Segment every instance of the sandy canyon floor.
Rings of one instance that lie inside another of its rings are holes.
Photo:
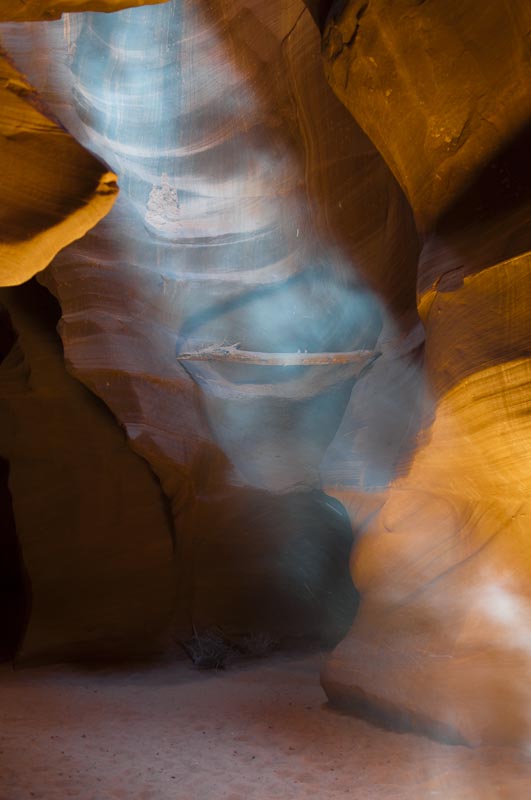
[[[391,733],[329,709],[319,683],[320,654],[276,654],[265,659],[233,665],[225,671],[197,671],[184,659],[153,666],[115,669],[82,669],[65,665],[14,671],[5,665],[0,672],[0,800],[284,800],[428,800],[433,797],[448,800],[529,800],[531,796],[531,757],[516,751],[493,748],[478,750],[439,744],[415,735]]]

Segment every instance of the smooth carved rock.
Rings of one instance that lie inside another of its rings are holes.
[[[331,86],[379,149],[409,198],[420,228],[426,230],[449,208],[498,152],[529,123],[531,112],[531,71],[526,34],[531,23],[531,9],[526,0],[489,2],[478,12],[477,2],[467,0],[451,7],[436,0],[352,0],[333,5],[323,39],[325,69]]]
[[[363,713],[379,713],[385,717],[455,741],[526,743],[531,731],[529,703],[531,592],[529,586],[531,547],[529,536],[531,475],[529,467],[531,362],[529,355],[528,309],[531,302],[530,260],[527,255],[477,274],[452,292],[434,294],[427,306],[427,362],[440,393],[435,419],[406,476],[392,486],[386,503],[363,537],[353,559],[353,579],[363,598],[360,612],[348,636],[332,656],[323,675],[323,685],[333,701]],[[446,358],[433,361],[441,349]]]
[[[0,301],[8,311],[17,338],[0,367],[0,451],[9,463],[9,483],[18,540],[28,581],[29,619],[17,652],[18,663],[55,659],[125,657],[156,652],[166,645],[174,612],[175,592],[172,535],[165,499],[148,466],[128,446],[124,435],[104,405],[65,371],[61,342],[55,330],[58,313],[55,302],[41,286],[30,284],[0,291]]]
[[[113,12],[126,8],[163,2],[166,0],[2,0],[0,11],[0,22],[17,22],[42,20],[47,21],[60,18],[63,13],[72,12],[84,12],[88,11],[99,12]]]
[[[82,147],[63,129],[45,114],[33,88],[6,58],[0,58],[0,170],[2,177],[2,191],[0,207],[0,285],[14,285],[22,283],[47,266],[60,249],[82,236],[110,210],[118,193],[115,174]]]
[[[318,639],[327,646],[337,643],[347,631],[358,604],[358,595],[351,582],[348,563],[353,540],[349,518],[340,503],[318,490],[293,492],[281,495],[247,488],[233,489],[229,492],[212,492],[184,510],[178,521],[182,530],[195,532],[193,536],[179,537],[177,578],[179,598],[179,613],[191,619],[198,630],[214,626],[235,637],[244,633],[265,632],[281,640],[297,638]]]
[[[425,427],[407,471],[391,487],[381,511],[369,522],[353,558],[353,578],[362,594],[361,610],[348,636],[331,657],[322,677],[330,699],[364,714],[375,715],[455,741],[527,743],[530,736],[531,621],[529,499],[531,486],[529,408],[531,334],[528,322],[531,280],[529,217],[530,210],[529,135],[530,107],[528,42],[529,4],[490,3],[481,16],[472,2],[449,9],[429,0],[424,3],[351,2],[330,24],[325,35],[325,64],[332,85],[382,152],[409,197],[424,238],[418,273],[418,307],[426,332],[426,373],[435,404],[433,423]]]
[[[528,219],[531,212],[531,167],[528,154],[531,143],[531,70],[526,33],[531,23],[531,9],[527,3],[491,2],[480,16],[471,0],[451,10],[432,0],[422,2],[375,0],[369,3],[350,2],[334,13],[333,5],[323,39],[324,69],[333,89],[379,149],[409,198],[424,243],[418,273],[418,291],[423,294],[444,274],[455,270],[457,278],[527,252],[531,247]]]
[[[68,369],[103,400],[125,428],[132,447],[150,463],[171,503],[179,552],[200,553],[206,575],[210,557],[202,545],[217,533],[216,510],[234,506],[234,543],[243,540],[253,528],[253,497],[270,504],[269,525],[278,519],[279,509],[304,506],[304,514],[323,521],[323,536],[337,513],[324,506],[316,490],[324,457],[349,403],[357,372],[335,364],[303,367],[179,363],[174,356],[194,342],[209,346],[238,343],[243,350],[264,353],[349,351],[375,347],[384,319],[387,338],[408,332],[416,322],[414,286],[418,244],[410,209],[399,186],[372,145],[326,85],[321,69],[318,33],[302,3],[240,2],[203,4],[189,1],[107,15],[87,15],[44,26],[11,26],[4,35],[20,66],[37,82],[47,103],[77,139],[106,159],[120,175],[121,196],[112,213],[83,240],[64,251],[42,278],[62,305],[61,331]],[[387,451],[393,470],[416,403],[394,418],[384,391],[393,385],[393,401],[416,395],[417,382],[395,382],[397,356],[388,352],[373,384],[378,403],[369,391],[357,396],[353,406],[374,433],[385,423],[380,464]],[[273,586],[283,538],[275,533],[243,551],[239,561],[219,565],[216,586],[231,586],[230,596],[245,596],[247,566],[256,571],[257,553],[263,566],[262,584]],[[248,608],[233,602],[225,620],[219,613],[222,592],[195,591],[193,583],[185,592],[192,609],[187,626],[201,610],[201,620],[241,628],[249,623]],[[344,432],[324,473],[325,486],[360,485],[361,473],[347,474],[347,465],[360,458],[343,447],[360,433],[356,424]],[[300,602],[304,574],[296,572],[284,602],[300,610],[289,616],[292,634],[309,627]],[[311,589],[322,606],[336,589],[333,569]],[[303,554],[305,521],[295,537]],[[386,467],[377,476],[386,483]]]
[[[175,347],[200,338],[205,346],[239,342],[247,351],[283,352],[283,348],[332,350],[375,346],[382,321],[365,283],[393,310],[405,334],[414,327],[412,292],[417,243],[408,207],[373,146],[327,96],[313,59],[308,15],[297,2],[278,6],[257,2],[201,6],[185,3],[126,13],[110,22],[93,16],[31,35],[51,39],[45,97],[80,140],[104,155],[123,177],[124,201],[86,240],[60,257],[45,277],[64,307],[63,334],[70,368],[106,401],[126,428],[135,448],[153,464],[170,499],[183,551],[199,556],[199,575],[229,599],[231,623],[246,589],[225,595],[229,570],[219,577],[215,555],[225,551],[211,529],[238,483],[275,491],[315,486],[326,459],[347,507],[366,526],[353,560],[353,574],[364,599],[351,633],[329,661],[322,680],[332,700],[457,741],[525,742],[529,737],[529,437],[529,260],[529,183],[524,169],[529,113],[528,4],[489,3],[479,16],[476,3],[466,2],[451,11],[440,2],[376,2],[344,4],[325,32],[325,61],[332,86],[380,150],[408,196],[425,242],[419,272],[419,308],[427,334],[427,370],[437,404],[406,470],[400,438],[393,451],[401,474],[388,492],[359,497],[365,481],[344,487],[345,468],[359,468],[359,451],[338,465],[338,425],[366,418],[372,395],[327,376],[335,401],[305,418],[293,405],[304,388],[299,376],[228,371],[188,373],[174,362]],[[410,398],[419,387],[396,339],[373,387],[392,392],[403,363]],[[186,598],[205,622],[214,617],[207,590],[192,579]],[[234,511],[239,534],[251,527],[253,492],[240,488],[242,513]],[[292,317],[279,289],[291,281],[300,312]],[[265,409],[253,402],[265,386],[284,388]],[[237,574],[279,552],[250,548],[250,558]],[[29,73],[37,75],[35,57],[22,53]],[[404,340],[417,353],[422,346],[411,333]],[[303,424],[304,418],[319,428],[319,442]],[[51,64],[66,50],[65,64],[55,72]],[[255,419],[242,413],[246,406],[260,409]],[[165,34],[154,41],[153,26]]]

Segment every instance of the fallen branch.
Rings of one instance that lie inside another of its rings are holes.
[[[317,366],[321,365],[367,363],[375,360],[382,354],[378,352],[365,350],[358,350],[350,352],[314,352],[278,353],[260,352],[241,350],[236,344],[227,346],[215,345],[192,352],[177,353],[177,361],[216,361],[271,366]]]

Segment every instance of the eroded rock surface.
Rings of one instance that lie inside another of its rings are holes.
[[[430,229],[442,212],[449,208],[500,151],[529,124],[531,109],[530,69],[527,32],[531,21],[531,9],[525,0],[508,3],[502,1],[487,3],[480,14],[473,0],[450,6],[431,0],[419,3],[415,0],[352,0],[333,4],[323,38],[325,68],[330,84],[378,148],[405,190],[421,229]]]
[[[97,12],[112,12],[125,8],[158,3],[166,0],[3,0],[0,10],[0,22],[46,20],[58,19],[63,13],[90,11]]]
[[[426,371],[435,402],[434,419],[420,439],[408,471],[393,484],[379,514],[371,520],[353,558],[353,578],[362,594],[361,610],[347,638],[330,659],[322,680],[333,701],[458,741],[527,743],[531,735],[531,698],[529,694],[531,617],[529,516],[530,468],[529,392],[531,373],[529,219],[530,206],[529,127],[531,112],[528,3],[490,3],[481,15],[472,1],[451,8],[438,3],[382,2],[350,3],[329,20],[324,39],[326,72],[334,89],[376,143],[408,195],[424,240],[418,275],[418,307],[426,332]]]
[[[109,211],[117,197],[116,175],[86,150],[43,111],[35,92],[26,79],[7,59],[0,54],[0,170],[2,177],[2,190],[0,212],[0,285],[7,286],[23,283],[45,267],[64,246],[81,237]]]
[[[250,609],[232,599],[245,596],[248,577],[261,562],[260,586],[271,586],[275,619],[286,633],[310,632],[304,570],[292,573],[282,620],[272,586],[286,547],[311,548],[315,520],[321,520],[323,549],[337,513],[318,490],[322,481],[335,493],[385,485],[398,464],[403,441],[414,417],[419,386],[416,366],[407,380],[397,382],[397,365],[408,362],[408,347],[387,348],[368,380],[373,391],[351,394],[359,371],[333,365],[305,368],[178,363],[175,352],[224,342],[262,353],[373,350],[379,339],[397,342],[416,326],[415,279],[418,244],[410,209],[398,185],[378,153],[328,87],[322,74],[317,30],[302,2],[276,3],[258,1],[202,4],[188,0],[111,15],[72,15],[57,23],[11,27],[3,34],[20,67],[37,82],[43,98],[77,139],[111,164],[120,175],[121,196],[112,213],[83,240],[61,254],[42,279],[62,304],[61,332],[68,369],[104,401],[124,427],[132,447],[150,463],[171,503],[179,552],[203,554],[197,575],[212,575],[213,552],[230,553],[253,532],[253,503],[260,520],[256,543],[215,564],[215,593],[204,582],[190,586],[182,608],[192,604],[187,626],[199,612],[202,621],[248,630]],[[325,606],[342,570],[332,567],[308,585],[317,606]],[[360,468],[368,447],[365,421],[376,437],[384,417],[386,423],[373,473]],[[289,518],[292,507],[305,511],[296,526],[277,531],[282,513]],[[338,432],[346,408],[356,422]],[[217,525],[216,514],[225,514],[236,526]],[[219,527],[230,542],[213,540]],[[316,617],[314,631],[324,624]]]
[[[152,653],[165,645],[174,613],[175,585],[172,557],[172,533],[165,499],[147,464],[129,449],[125,437],[106,407],[65,370],[61,343],[55,331],[58,310],[55,302],[41,286],[31,284],[1,291],[0,301],[9,314],[17,338],[0,366],[0,451],[9,463],[9,485],[20,551],[28,580],[29,620],[17,653],[19,664],[37,660],[92,657],[121,657]]]

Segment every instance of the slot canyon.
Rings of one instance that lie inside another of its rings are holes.
[[[526,800],[531,797],[531,3],[521,0],[2,0],[0,18],[0,800],[430,800]]]

